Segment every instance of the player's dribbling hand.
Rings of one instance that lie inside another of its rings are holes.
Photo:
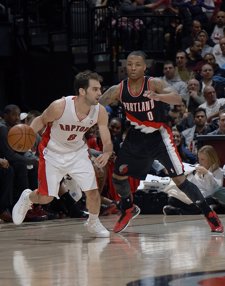
[[[157,93],[156,93],[152,90],[146,90],[143,95],[143,96],[148,98],[151,99],[156,100],[154,101],[159,101],[159,97]]]
[[[7,168],[9,167],[9,163],[6,159],[2,158],[0,158],[0,167],[8,169]]]
[[[109,154],[107,153],[104,153],[100,154],[96,159],[95,157],[94,164],[99,168],[100,168],[104,167],[107,163],[109,159]]]

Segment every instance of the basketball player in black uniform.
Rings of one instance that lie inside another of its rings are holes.
[[[101,96],[100,103],[107,105],[120,101],[123,105],[125,110],[127,120],[131,123],[131,127],[119,152],[115,164],[113,176],[113,183],[117,192],[121,197],[121,209],[122,213],[114,228],[114,232],[119,233],[127,227],[131,219],[135,218],[139,214],[140,210],[137,206],[133,204],[128,177],[129,176],[141,179],[145,178],[148,172],[152,162],[156,159],[165,166],[169,175],[180,189],[199,207],[206,218],[212,232],[223,233],[223,227],[216,213],[209,207],[197,186],[187,180],[183,173],[184,172],[183,165],[176,149],[171,131],[166,122],[166,110],[168,110],[168,104],[177,105],[181,104],[181,97],[172,88],[167,86],[165,82],[157,78],[148,77],[144,75],[146,67],[145,54],[141,51],[132,51],[127,58],[127,70],[128,78],[124,80],[119,84],[111,87]]]

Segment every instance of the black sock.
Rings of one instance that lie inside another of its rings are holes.
[[[125,198],[121,198],[121,200],[120,207],[122,211],[126,211],[124,210],[131,208],[133,205],[133,200],[132,195],[129,195],[129,196]]]
[[[199,207],[203,214],[207,216],[212,210],[211,209],[205,200],[201,192],[197,186],[186,179],[182,184],[178,186],[181,191],[185,193],[192,202],[198,207]]]

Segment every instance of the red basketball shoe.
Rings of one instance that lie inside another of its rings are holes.
[[[206,216],[205,216],[210,227],[212,232],[222,233],[224,232],[224,228],[216,213],[213,211],[212,211]]]
[[[138,206],[134,205],[132,207],[122,212],[122,214],[119,219],[116,223],[113,230],[116,233],[118,233],[124,230],[129,224],[131,220],[138,216],[140,212],[140,208]]]

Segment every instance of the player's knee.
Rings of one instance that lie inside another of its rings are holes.
[[[121,180],[118,179],[114,177],[113,176],[112,181],[116,190],[119,195],[123,198],[130,196],[130,185],[128,179],[128,178]]]
[[[181,185],[186,179],[184,175],[180,175],[182,176],[173,177],[172,179],[177,186]]]
[[[100,195],[98,189],[93,189],[95,190],[90,190],[85,192],[87,198],[90,200],[94,201],[99,199],[100,197]]]

